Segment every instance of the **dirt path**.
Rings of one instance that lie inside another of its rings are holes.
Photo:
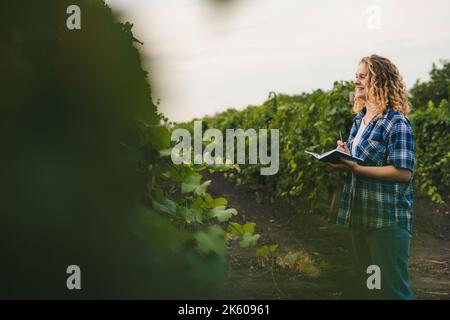
[[[203,178],[213,180],[209,190],[215,196],[225,196],[229,201],[229,206],[236,208],[240,214],[233,221],[238,222],[256,222],[256,233],[262,234],[257,247],[267,244],[278,244],[279,248],[276,254],[278,258],[273,265],[274,273],[270,271],[270,261],[263,261],[255,256],[255,249],[240,249],[233,243],[227,249],[227,258],[229,262],[228,278],[221,284],[219,298],[232,299],[358,299],[357,295],[353,288],[354,278],[350,234],[344,229],[336,226],[317,215],[302,213],[301,209],[285,202],[275,202],[263,201],[259,204],[253,191],[245,187],[238,187],[228,181],[219,173],[210,174],[206,172]],[[430,203],[419,203],[414,210],[419,212],[416,224],[424,227],[416,227],[413,233],[410,266],[410,273],[415,299],[450,299],[450,219],[448,215],[432,221],[425,215],[430,208]],[[296,253],[299,257],[294,264],[287,264],[283,257],[289,253]]]

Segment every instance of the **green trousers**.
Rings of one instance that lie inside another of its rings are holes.
[[[392,299],[411,300],[413,297],[408,274],[408,266],[411,235],[407,230],[397,226],[377,229],[352,231],[352,238],[353,246],[358,273],[358,286],[362,292],[361,298],[370,299]],[[377,265],[380,269],[381,289],[370,289],[367,285],[367,280],[373,273],[367,273],[367,268],[372,265]]]

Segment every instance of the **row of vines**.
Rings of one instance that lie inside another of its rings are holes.
[[[328,91],[319,90],[292,96],[270,93],[267,101],[258,106],[250,106],[240,111],[231,108],[223,112],[202,119],[205,128],[216,128],[224,132],[226,128],[237,129],[279,129],[280,139],[280,170],[275,176],[260,176],[258,165],[239,164],[239,173],[230,173],[225,175],[237,183],[250,186],[260,194],[284,198],[289,201],[301,201],[315,211],[335,210],[342,179],[339,173],[334,172],[304,153],[304,150],[323,152],[334,148],[340,133],[347,138],[353,117],[351,101],[351,94],[354,89],[352,82],[334,82],[332,90]],[[438,203],[444,204],[450,187],[450,113],[448,99],[450,88],[450,63],[444,61],[441,69],[433,65],[430,81],[425,83],[417,82],[411,91],[414,95],[409,98],[413,104],[413,111],[409,116],[414,128],[416,154],[414,182],[417,194],[424,195]],[[192,123],[181,123],[176,126],[192,129]],[[436,93],[442,99],[434,102]],[[427,100],[426,106],[420,104]],[[433,91],[434,86],[441,88]],[[426,92],[427,98],[422,97]]]
[[[1,85],[2,89],[1,116],[2,155],[0,165],[2,180],[0,196],[1,209],[0,222],[0,298],[208,298],[227,271],[224,250],[228,241],[234,240],[243,248],[254,246],[259,237],[254,223],[234,224],[231,219],[239,213],[222,197],[213,198],[208,191],[209,181],[203,181],[200,173],[206,166],[174,165],[166,153],[171,146],[170,128],[153,103],[148,74],[142,67],[138,41],[134,38],[131,23],[121,23],[103,0],[61,0],[63,1],[13,2],[0,4],[0,29],[2,34]],[[66,29],[66,7],[78,4],[82,13],[82,30]],[[68,290],[66,269],[73,264],[81,269],[81,290]],[[230,167],[222,166],[208,169],[226,171]]]

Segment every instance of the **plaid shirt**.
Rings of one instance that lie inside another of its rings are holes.
[[[408,182],[390,182],[372,178],[365,176],[346,173],[338,214],[337,224],[345,225],[352,229],[369,229],[386,227],[397,225],[411,232],[412,222],[413,191],[412,186],[413,175]],[[408,169],[413,173],[414,161],[414,140],[411,123],[401,113],[393,111],[389,106],[385,113],[373,119],[367,126],[356,149],[355,155],[362,158],[365,166],[383,166],[392,165],[398,168]],[[347,145],[352,151],[352,144],[367,109],[363,108],[354,118]]]

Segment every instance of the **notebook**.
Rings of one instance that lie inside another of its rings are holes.
[[[311,155],[313,156],[320,161],[332,163],[342,163],[338,160],[341,158],[356,162],[360,164],[361,164],[365,161],[364,160],[360,158],[349,154],[337,149],[334,149],[327,152],[320,154],[315,153],[308,151],[305,150],[306,153]]]

